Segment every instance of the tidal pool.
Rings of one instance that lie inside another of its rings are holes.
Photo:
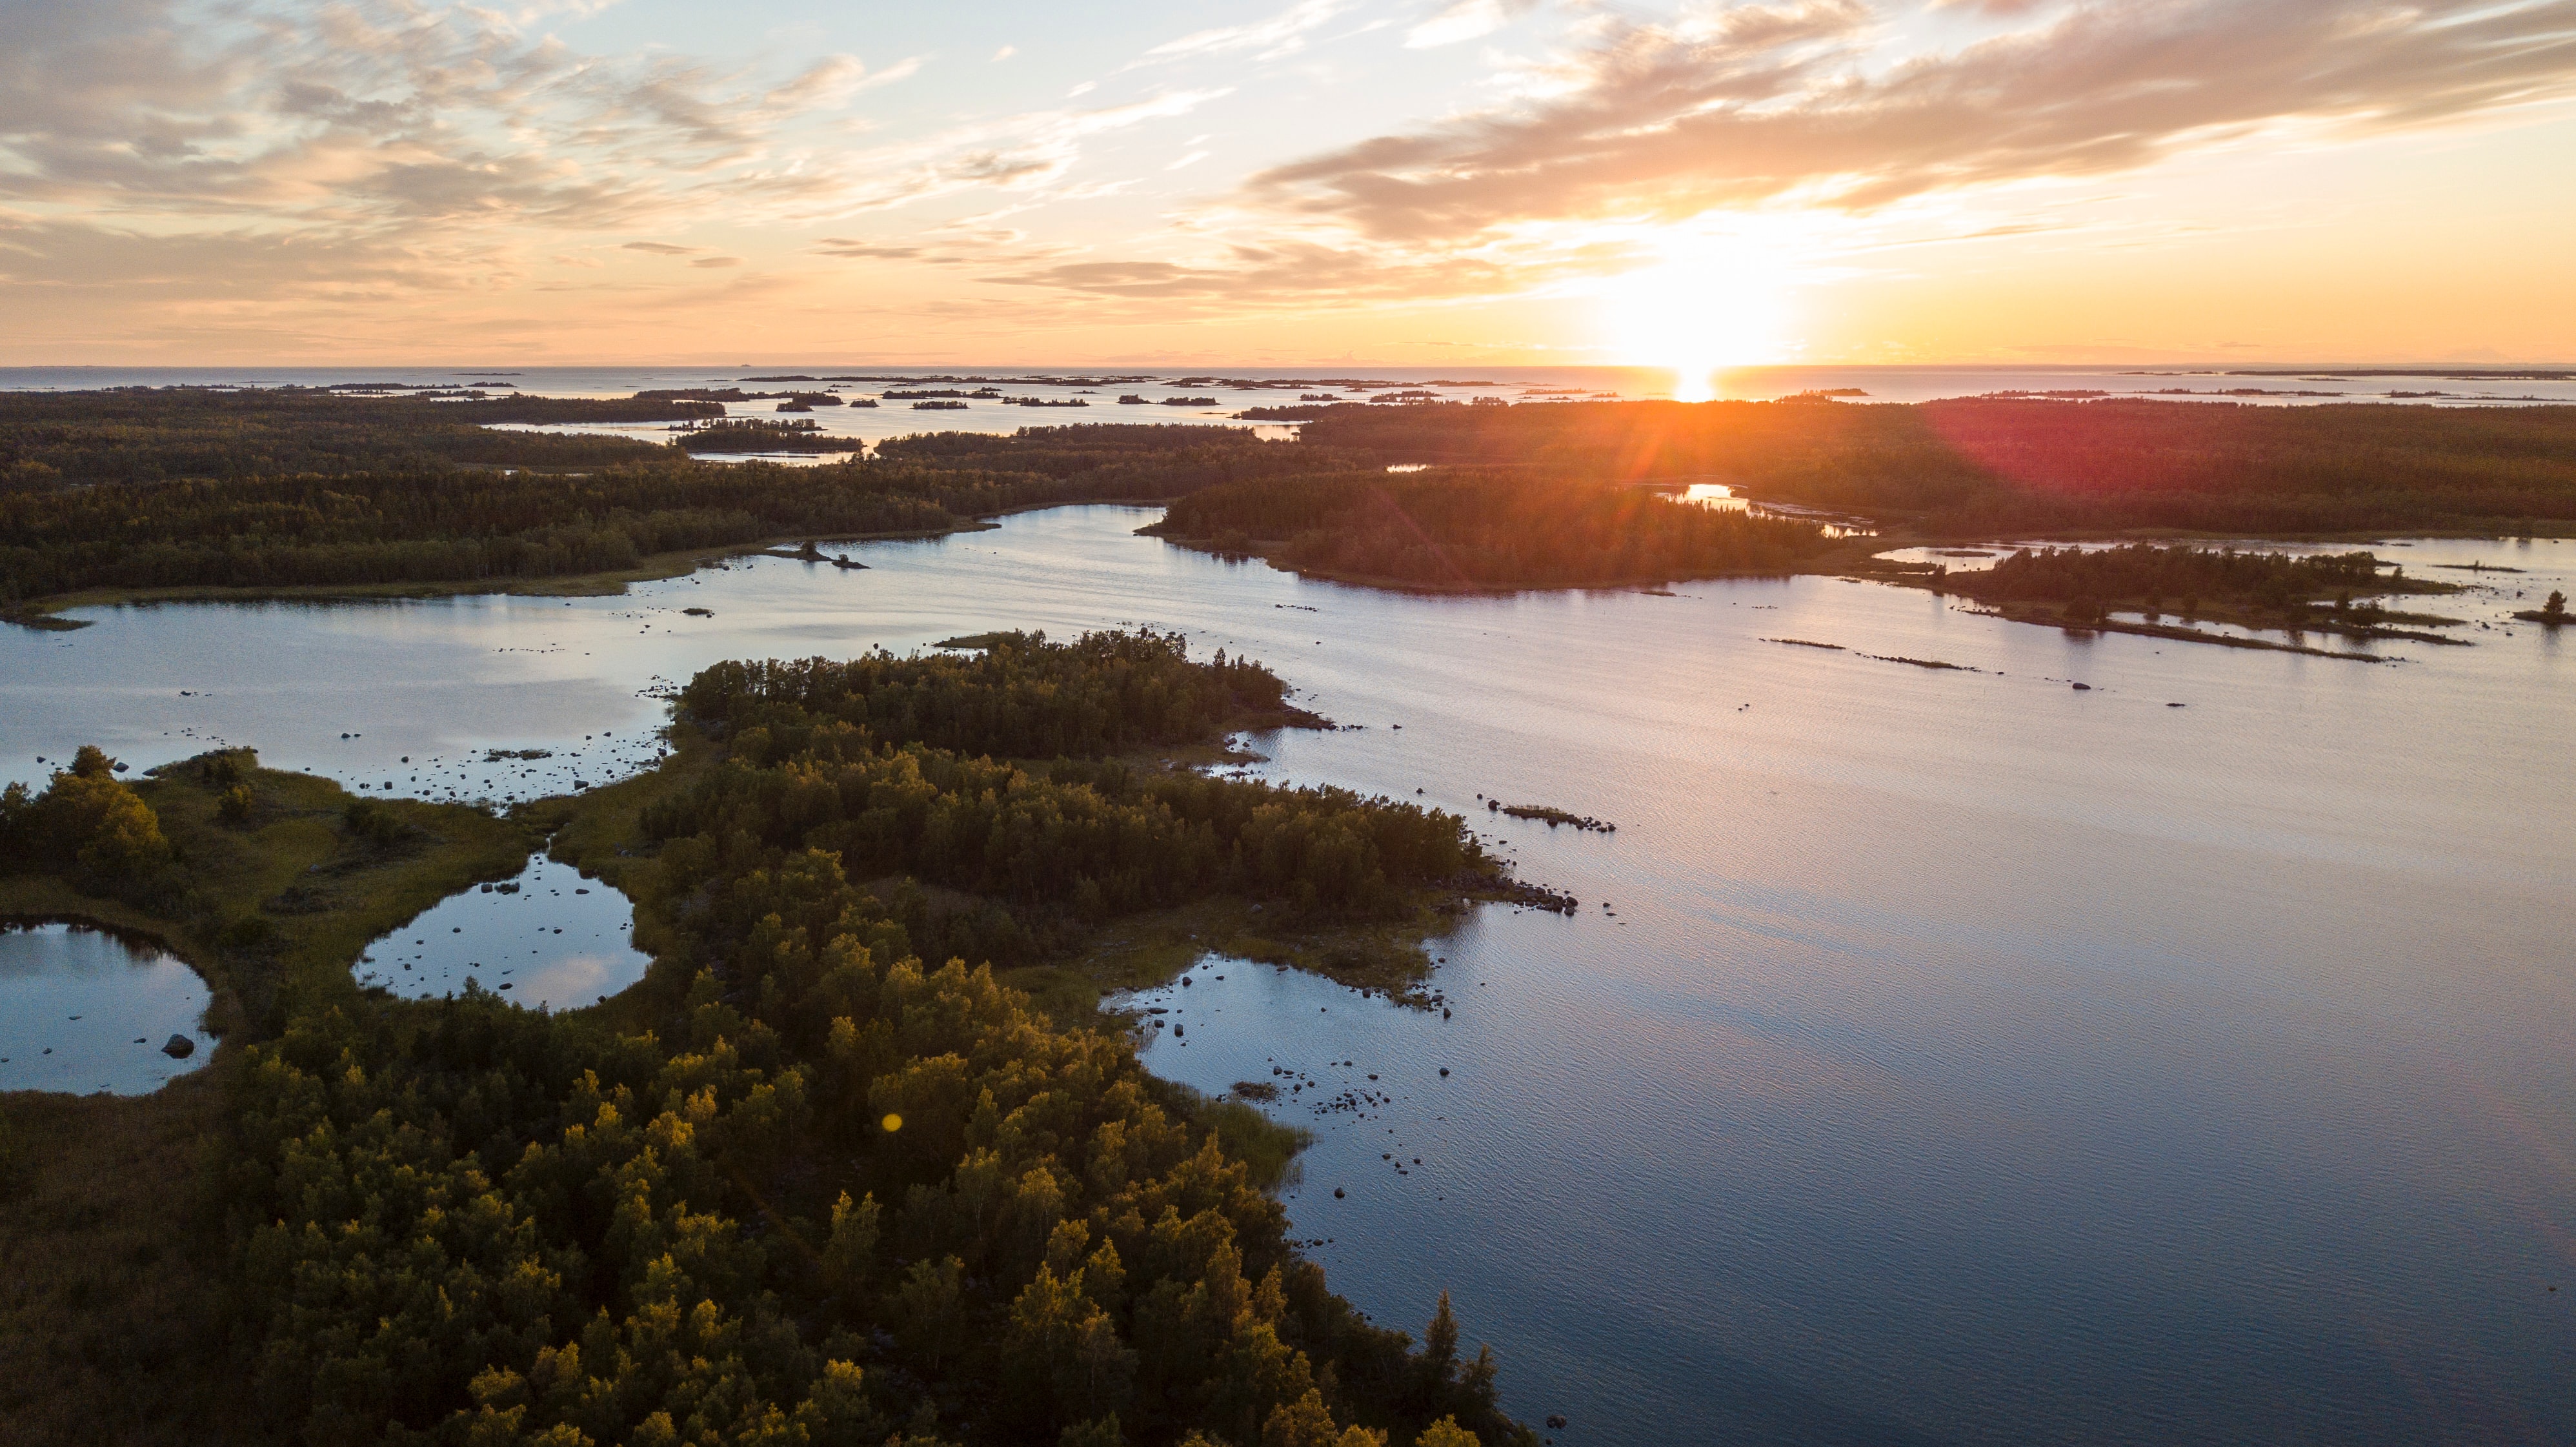
[[[463,992],[469,981],[527,1008],[573,1009],[598,1003],[640,980],[651,960],[632,946],[633,910],[618,890],[539,854],[517,877],[455,894],[372,944],[354,970],[361,984],[379,985],[408,998],[439,998]]]
[[[215,1043],[202,1024],[211,993],[201,976],[180,959],[147,942],[75,923],[0,921],[0,1091],[37,1090],[76,1093],[143,1094],[208,1063]],[[165,1054],[164,1046],[175,1036],[188,1040],[191,1052],[182,1059]]]
[[[1486,908],[1434,947],[1452,1017],[1421,1016],[1307,977],[1208,961],[1145,1057],[1154,1069],[1214,1090],[1279,1066],[1318,1084],[1267,1107],[1320,1133],[1288,1209],[1339,1289],[1379,1321],[1418,1330],[1439,1290],[1453,1291],[1468,1340],[1494,1343],[1512,1411],[1572,1419],[1559,1444],[2576,1441],[2576,878],[2575,636],[2507,621],[2576,571],[2576,544],[2451,540],[2400,544],[2410,572],[2476,562],[2521,573],[2434,572],[2479,588],[2443,602],[2477,647],[2384,643],[2363,663],[2006,624],[1925,593],[1819,577],[1520,597],[1422,598],[1310,582],[1131,536],[1154,512],[1093,506],[1017,516],[989,533],[854,548],[867,572],[761,559],[608,598],[96,609],[76,634],[0,633],[0,760],[20,776],[92,739],[141,767],[226,739],[381,792],[538,793],[641,766],[668,687],[714,660],[903,650],[986,629],[1153,625],[1268,662],[1345,731],[1259,735],[1253,774],[1381,792],[1460,811],[1529,877],[1579,894],[1578,917]],[[1608,836],[1501,817],[1486,802],[1547,804],[1616,823]],[[381,978],[435,937],[417,926],[374,951]],[[477,894],[445,904],[508,921],[526,902]],[[1308,1101],[1366,1087],[1383,1099],[1313,1117]],[[549,759],[488,762],[491,748],[552,750]]]

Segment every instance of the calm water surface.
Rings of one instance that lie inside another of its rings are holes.
[[[650,960],[631,945],[633,910],[623,894],[540,854],[517,877],[451,896],[372,945],[357,967],[359,980],[410,998],[436,998],[463,992],[469,981],[523,1005],[570,1009],[597,1003],[640,980]]]
[[[1506,599],[1421,599],[1320,585],[1130,537],[1151,512],[1092,507],[1021,516],[992,533],[861,548],[865,573],[762,560],[605,599],[91,609],[81,633],[0,635],[0,757],[20,778],[89,739],[142,766],[230,739],[277,763],[404,791],[530,791],[613,777],[650,755],[658,685],[718,659],[913,648],[960,631],[1150,624],[1267,660],[1351,732],[1263,736],[1261,773],[1397,793],[1465,812],[1532,877],[1579,893],[1579,918],[1489,909],[1437,948],[1454,1018],[1406,1013],[1311,978],[1210,960],[1147,1055],[1155,1069],[1213,1090],[1288,1068],[1320,1083],[1271,1109],[1319,1130],[1290,1210],[1341,1289],[1381,1321],[1417,1327],[1441,1287],[1501,1355],[1512,1409],[1573,1418],[1560,1443],[2569,1441],[2576,1429],[2576,884],[2574,638],[2502,621],[2576,570],[2576,544],[2422,542],[2408,569],[2474,560],[2526,569],[2444,602],[2479,646],[2380,645],[2377,664],[2011,626],[1920,593],[1819,578]],[[1615,820],[1607,837],[1492,817],[1478,794]],[[1307,1101],[1367,1089],[1366,1105],[1313,1115]],[[555,750],[540,762],[483,763],[502,747]],[[1960,663],[1933,673],[1863,653]]]
[[[208,1062],[215,1042],[202,1026],[211,991],[188,965],[157,947],[91,928],[63,923],[0,923],[0,1090],[40,1090],[76,1093],[144,1094]],[[188,1037],[196,1049],[184,1060],[165,1055],[163,1047],[173,1035]]]

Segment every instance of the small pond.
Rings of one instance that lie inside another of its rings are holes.
[[[141,1095],[208,1062],[215,1042],[202,1023],[211,995],[206,982],[182,960],[145,941],[70,922],[0,922],[0,1089]],[[163,1048],[175,1035],[190,1043],[185,1057],[172,1057]]]
[[[597,1003],[640,980],[651,960],[632,946],[633,909],[622,892],[540,854],[515,878],[453,895],[373,944],[354,969],[361,984],[382,985],[404,998],[437,998],[461,992],[470,979],[524,1006],[572,1009]]]

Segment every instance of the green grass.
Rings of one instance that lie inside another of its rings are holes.
[[[1297,1180],[1297,1156],[1316,1139],[1310,1130],[1273,1121],[1252,1105],[1236,1100],[1202,1098],[1197,1108],[1198,1120],[1216,1134],[1228,1156],[1245,1162],[1256,1185],[1273,1192]]]
[[[0,1094],[0,1122],[11,1136],[13,1163],[0,1178],[0,1383],[0,1440],[16,1443],[116,1443],[147,1447],[206,1447],[242,1441],[227,1356],[218,1230],[205,1211],[201,1177],[203,1147],[220,1129],[222,1083],[210,1070],[180,1078],[149,1097]]]
[[[344,813],[358,798],[327,778],[256,768],[246,778],[257,803],[247,821],[227,824],[217,814],[222,790],[189,761],[163,767],[133,786],[158,817],[179,858],[183,887],[162,909],[99,895],[62,876],[26,875],[0,879],[0,914],[82,919],[154,936],[206,978],[215,997],[208,1019],[219,1035],[268,1012],[288,993],[314,1000],[357,989],[348,971],[369,943],[457,890],[517,873],[541,836],[524,822],[489,815],[468,806],[405,800],[371,801],[403,825],[403,838],[379,845],[345,826]]]

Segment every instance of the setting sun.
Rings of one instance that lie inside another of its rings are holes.
[[[1721,369],[1785,361],[1791,317],[1791,277],[1775,256],[1755,246],[1733,244],[1700,248],[1616,279],[1605,292],[1601,322],[1607,348],[1616,360],[1631,365],[1671,368],[1675,373],[1674,396],[1689,402],[1714,396],[1714,374]]]

